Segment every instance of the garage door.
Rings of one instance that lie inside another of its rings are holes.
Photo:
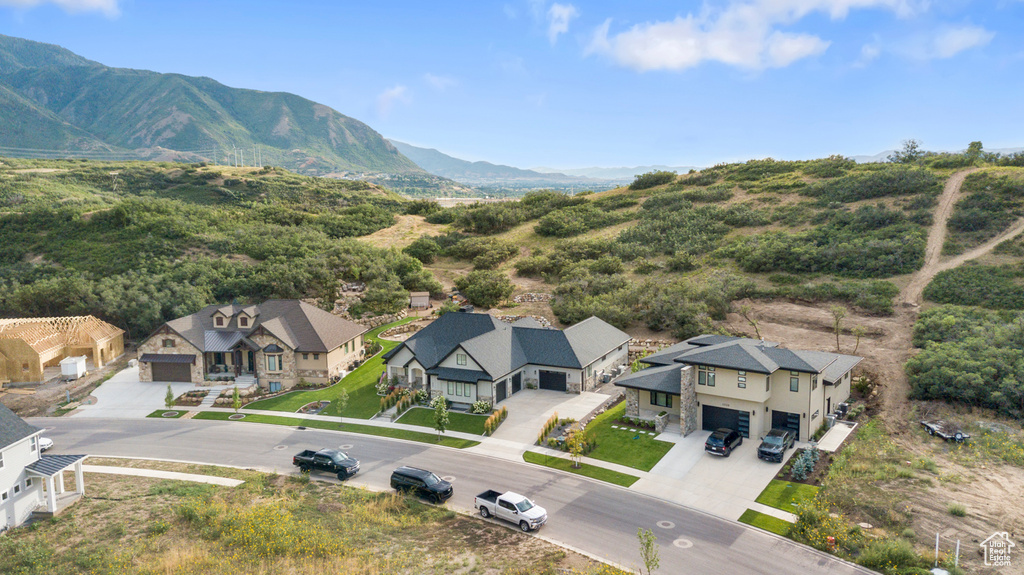
[[[540,389],[545,389],[565,392],[567,389],[567,374],[563,372],[554,372],[541,370],[539,373],[539,385]]]
[[[152,380],[155,382],[191,382],[191,364],[183,363],[152,363]]]
[[[495,403],[502,401],[506,399],[507,389],[507,380],[502,380],[499,382],[495,382]]]
[[[795,435],[797,440],[800,440],[800,421],[801,417],[799,413],[785,412],[772,410],[772,428],[783,429],[792,431]]]
[[[512,383],[511,394],[514,394],[522,390],[522,373],[516,373],[512,378]]]
[[[749,413],[742,411],[712,406],[704,405],[702,408],[702,430],[712,431],[721,428],[727,428],[739,431],[743,437],[749,437]]]

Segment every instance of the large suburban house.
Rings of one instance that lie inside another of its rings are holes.
[[[159,328],[139,346],[140,381],[204,383],[209,380],[233,379],[240,383],[256,383],[265,390],[274,392],[290,388],[302,380],[312,383],[325,383],[346,371],[349,365],[363,356],[363,335],[368,329],[299,300],[270,300],[258,305],[211,305],[194,314],[170,321]]]
[[[477,401],[486,401],[496,404],[525,388],[536,388],[574,393],[589,390],[596,386],[602,375],[628,362],[628,344],[630,336],[594,316],[563,330],[545,328],[529,317],[510,324],[487,314],[448,312],[384,355],[386,375],[404,385],[430,391],[432,397],[443,396],[455,404],[467,405]]]
[[[84,481],[82,463],[86,455],[43,455],[40,450],[39,436],[42,430],[28,424],[4,405],[0,403],[0,532],[21,525],[34,513],[52,517],[82,496],[84,492]],[[74,470],[74,492],[65,493],[64,472],[70,468]]]
[[[7,382],[42,382],[60,374],[59,362],[73,356],[85,356],[94,368],[98,369],[124,353],[123,330],[92,316],[66,316],[62,317],[0,319],[0,384]]]
[[[784,349],[774,342],[718,335],[702,335],[674,345],[639,360],[652,366],[617,380],[616,385],[626,389],[626,415],[648,419],[665,418],[665,425],[678,425],[684,436],[698,429],[712,430],[724,427],[738,430],[745,437],[758,437],[773,428],[792,429],[800,440],[805,440],[815,433],[825,420],[825,416],[850,397],[851,371],[864,358],[827,352]]]

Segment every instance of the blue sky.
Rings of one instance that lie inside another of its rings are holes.
[[[231,86],[298,93],[365,122],[385,136],[466,158],[527,167],[629,166],[650,164],[703,165],[761,157],[793,159],[878,153],[915,137],[931,150],[961,149],[980,139],[987,149],[1024,146],[1024,0],[727,0],[703,2],[590,2],[578,1],[438,2],[47,0],[0,0],[0,33],[58,44],[107,65],[207,76]]]

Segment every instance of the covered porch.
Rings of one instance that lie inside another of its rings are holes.
[[[83,462],[88,455],[44,455],[40,459],[26,467],[26,472],[36,481],[42,481],[42,503],[34,512],[35,516],[48,517],[56,516],[83,496],[85,491],[84,485]],[[69,470],[73,470],[74,476],[74,490],[68,491],[65,486],[65,472]]]
[[[256,352],[260,349],[259,345],[244,336],[239,332],[223,332],[209,331],[205,333],[204,374],[210,379],[228,379],[240,376],[250,376],[255,373],[256,363]]]

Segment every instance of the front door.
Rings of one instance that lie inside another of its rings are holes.
[[[248,351],[248,362],[247,367],[249,372],[255,372],[255,366],[254,351]]]
[[[240,350],[235,350],[233,353],[233,357],[234,371],[236,376],[241,374],[242,368],[242,355]]]

